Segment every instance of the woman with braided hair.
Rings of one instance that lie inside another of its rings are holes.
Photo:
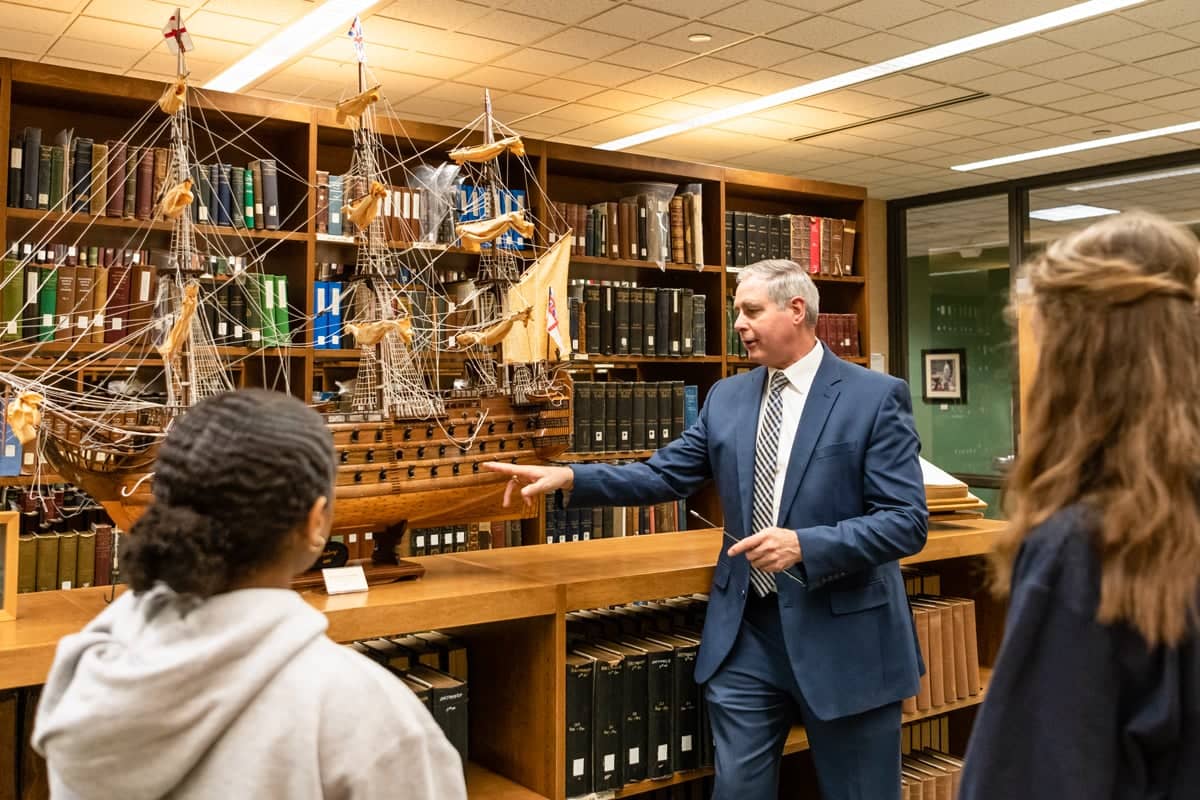
[[[335,459],[331,436],[319,415],[285,394],[251,389],[210,397],[176,421],[158,452],[151,504],[121,544],[120,564],[131,587],[80,633],[62,638],[38,710],[32,745],[47,758],[54,798],[429,798],[466,798],[460,759],[424,707],[400,680],[367,659],[326,638],[327,619],[289,589],[289,578],[310,566],[325,546],[331,526]]]
[[[1023,426],[1021,448],[1006,491],[1009,528],[994,556],[996,587],[1011,594],[1006,634],[971,740],[960,794],[961,800],[1157,798],[1176,800],[1200,797],[1200,348],[1200,245],[1191,233],[1149,213],[1131,213],[1109,218],[1054,244],[1027,266],[1038,358]]]

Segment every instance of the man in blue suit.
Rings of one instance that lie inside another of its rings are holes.
[[[518,487],[525,504],[550,491],[569,491],[569,502],[582,505],[645,505],[689,496],[712,478],[720,495],[730,547],[718,556],[696,669],[696,681],[706,684],[716,753],[716,800],[764,800],[777,797],[779,763],[788,731],[796,718],[804,723],[825,800],[899,800],[901,700],[916,694],[923,666],[897,560],[925,546],[927,511],[908,388],[902,381],[841,360],[815,338],[819,293],[804,269],[790,260],[768,260],[749,265],[738,275],[735,328],[757,369],[717,382],[710,390],[697,422],[644,463],[539,468],[500,463],[489,466],[512,476],[505,502]]]

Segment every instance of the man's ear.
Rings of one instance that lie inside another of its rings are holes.
[[[795,315],[798,315],[799,323],[803,323],[806,318],[806,305],[804,300],[800,296],[796,296],[790,299],[789,308]]]
[[[315,500],[306,518],[304,529],[304,541],[307,548],[314,553],[319,554],[324,548],[327,542],[330,531],[331,519],[328,513],[328,497],[322,496]]]

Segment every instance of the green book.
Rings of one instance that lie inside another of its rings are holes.
[[[136,215],[137,183],[138,170],[142,156],[142,148],[129,145],[126,150],[125,181],[124,194],[123,219],[133,219]]]
[[[275,345],[284,346],[290,344],[290,335],[289,308],[287,294],[287,278],[283,275],[269,276],[273,280],[275,292],[274,315],[274,327]]]
[[[18,561],[17,572],[18,592],[23,593],[36,591],[37,539],[33,534],[20,536],[18,542]]]
[[[0,340],[15,341],[21,338],[20,328],[24,301],[24,271],[20,266],[20,259],[15,244],[6,253],[0,265],[0,279],[4,288],[0,291],[0,315],[2,315],[2,329],[0,329]]]
[[[52,532],[45,534],[36,534],[37,558],[36,580],[35,591],[51,591],[59,588],[57,583],[58,573],[58,563],[59,537],[57,533]]]
[[[253,174],[251,169],[248,165],[243,172],[244,219],[247,228],[251,229],[255,228],[254,203],[255,197],[254,193]]]
[[[49,208],[53,210],[65,210],[63,201],[64,195],[63,191],[64,187],[65,164],[66,160],[65,147],[61,145],[53,145],[51,150],[49,198]]]
[[[41,145],[39,151],[37,209],[42,210],[49,210],[50,206],[52,155],[53,148],[49,145]]]
[[[94,585],[95,557],[95,549],[96,535],[94,531],[80,531],[77,536],[78,541],[76,552],[76,587],[82,588]]]
[[[76,570],[78,549],[78,535],[76,531],[67,531],[58,535],[58,563],[56,588],[63,589],[77,588]]]
[[[38,307],[40,316],[39,341],[49,342],[54,340],[57,326],[56,321],[57,292],[58,288],[58,272],[53,269],[46,269],[39,295]]]

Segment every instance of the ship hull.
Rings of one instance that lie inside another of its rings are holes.
[[[571,428],[571,401],[514,408],[505,396],[446,401],[446,414],[430,420],[394,420],[367,413],[326,414],[338,459],[335,484],[334,533],[394,530],[398,525],[424,526],[520,516],[522,508],[503,508],[505,478],[480,467],[486,460],[526,464],[544,463],[567,450]],[[72,431],[80,429],[78,420],[69,427],[51,422],[55,434],[47,437],[42,449],[56,473],[82,488],[103,506],[118,527],[128,530],[151,502],[151,482],[157,442],[116,452],[85,443],[87,438]]]

